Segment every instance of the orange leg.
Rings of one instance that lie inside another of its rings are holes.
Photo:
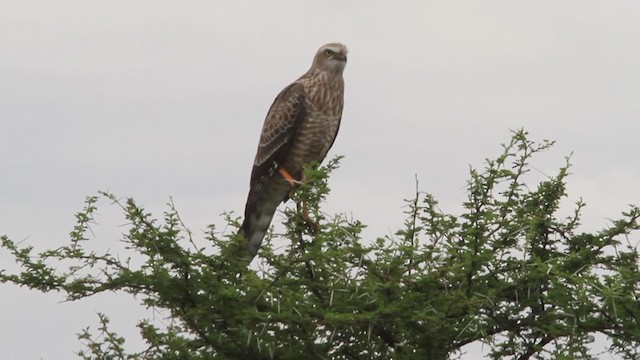
[[[302,183],[301,181],[297,180],[283,167],[279,167],[278,170],[278,171],[289,184],[293,187],[296,185],[301,185]]]

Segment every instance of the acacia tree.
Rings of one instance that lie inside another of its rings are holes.
[[[640,278],[638,246],[629,236],[639,228],[640,208],[633,206],[607,228],[594,233],[579,232],[581,200],[570,217],[558,216],[559,203],[565,195],[569,162],[554,175],[535,184],[528,184],[529,161],[538,153],[551,147],[552,142],[533,143],[524,131],[517,131],[496,159],[487,160],[484,170],[471,169],[464,210],[459,216],[442,212],[433,196],[419,192],[408,202],[407,221],[395,236],[372,240],[360,237],[364,225],[343,215],[328,216],[318,208],[329,191],[328,176],[338,163],[337,159],[317,170],[307,169],[308,182],[295,193],[295,201],[304,201],[320,226],[309,227],[298,210],[286,208],[283,234],[269,234],[260,250],[261,266],[249,269],[238,254],[245,240],[231,232],[220,234],[212,227],[199,239],[186,229],[172,203],[159,221],[129,198],[122,201],[108,192],[87,198],[68,245],[36,254],[31,247],[22,247],[2,236],[2,247],[11,253],[22,270],[16,274],[0,269],[0,281],[25,286],[45,292],[60,291],[70,300],[80,300],[109,290],[134,295],[146,306],[163,310],[170,321],[161,326],[143,318],[138,325],[147,347],[142,353],[126,353],[124,339],[108,329],[108,318],[101,314],[98,338],[87,329],[79,335],[85,346],[78,354],[81,358],[122,359],[150,358],[167,359],[446,359],[458,356],[463,345],[482,341],[491,359],[596,359],[589,349],[595,334],[604,334],[609,341],[609,350],[620,358],[635,359],[640,355]],[[122,240],[137,253],[142,265],[134,266],[117,254],[92,252],[85,248],[99,198],[105,198],[121,207],[129,224]],[[229,213],[224,220],[235,229],[239,226],[238,219]],[[272,243],[285,238],[285,250],[275,251]]]

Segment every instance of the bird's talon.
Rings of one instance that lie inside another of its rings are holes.
[[[303,185],[304,183],[303,181],[295,180],[287,180],[292,187],[298,185]]]
[[[297,185],[303,185],[304,183],[303,181],[297,180],[285,169],[285,168],[282,167],[278,168],[278,171],[285,180],[293,187]]]

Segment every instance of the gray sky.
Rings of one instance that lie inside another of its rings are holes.
[[[0,0],[0,233],[42,249],[64,245],[85,197],[103,189],[134,198],[159,215],[171,195],[189,228],[197,232],[211,223],[222,224],[219,214],[226,210],[242,212],[253,158],[262,121],[276,93],[308,69],[317,47],[336,40],[349,46],[344,117],[340,134],[331,153],[347,156],[331,181],[332,193],[324,210],[351,214],[370,226],[364,234],[370,239],[392,233],[403,223],[402,200],[414,192],[414,174],[418,175],[421,189],[437,196],[444,210],[457,211],[463,199],[469,164],[481,167],[483,159],[499,153],[499,143],[509,141],[509,130],[524,127],[534,139],[555,139],[558,145],[532,165],[551,176],[567,154],[574,152],[567,207],[581,197],[586,201],[584,230],[601,229],[630,203],[640,204],[640,170],[637,141],[640,134],[640,2],[634,1],[503,1],[425,1],[421,2],[347,1],[302,2],[298,1],[247,2],[130,0],[126,1],[21,1]],[[0,291],[0,347],[6,359],[65,359],[80,348],[74,335],[84,327],[96,325],[96,310],[108,313],[115,328],[138,348],[136,320],[155,316],[125,296],[109,295],[68,305],[59,294],[46,295],[3,285]],[[115,249],[123,220],[116,209],[103,202],[95,231],[97,247]],[[2,267],[11,266],[9,257],[0,253]]]

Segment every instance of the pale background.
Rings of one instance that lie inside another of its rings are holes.
[[[227,209],[242,213],[251,165],[262,121],[273,98],[285,86],[306,71],[317,48],[326,42],[343,41],[350,49],[346,78],[346,103],[341,131],[331,153],[347,156],[331,180],[333,192],[324,209],[330,212],[345,212],[369,225],[366,240],[392,234],[403,222],[403,200],[414,193],[414,174],[419,178],[421,189],[436,195],[445,211],[459,210],[469,165],[481,166],[484,158],[499,154],[499,143],[509,141],[509,130],[524,127],[535,140],[557,139],[557,146],[533,164],[540,174],[553,175],[565,155],[574,152],[566,210],[581,196],[586,202],[584,230],[603,228],[631,203],[640,204],[640,167],[638,157],[640,98],[640,2],[632,1],[356,1],[129,1],[59,1],[0,0],[0,233],[41,250],[64,245],[85,197],[101,189],[132,197],[159,216],[171,195],[188,226],[198,235],[209,223],[223,224],[219,214]],[[96,327],[98,310],[111,316],[113,328],[129,339],[132,351],[142,349],[135,327],[136,320],[155,316],[125,295],[107,295],[74,303],[61,303],[64,297],[5,285],[0,287],[0,357],[4,359],[69,359],[80,347],[74,334],[87,326]],[[102,201],[95,231],[97,248],[118,249],[123,220],[117,209]],[[1,268],[13,268],[9,256],[0,252]],[[468,347],[468,358],[480,357],[481,347]]]

